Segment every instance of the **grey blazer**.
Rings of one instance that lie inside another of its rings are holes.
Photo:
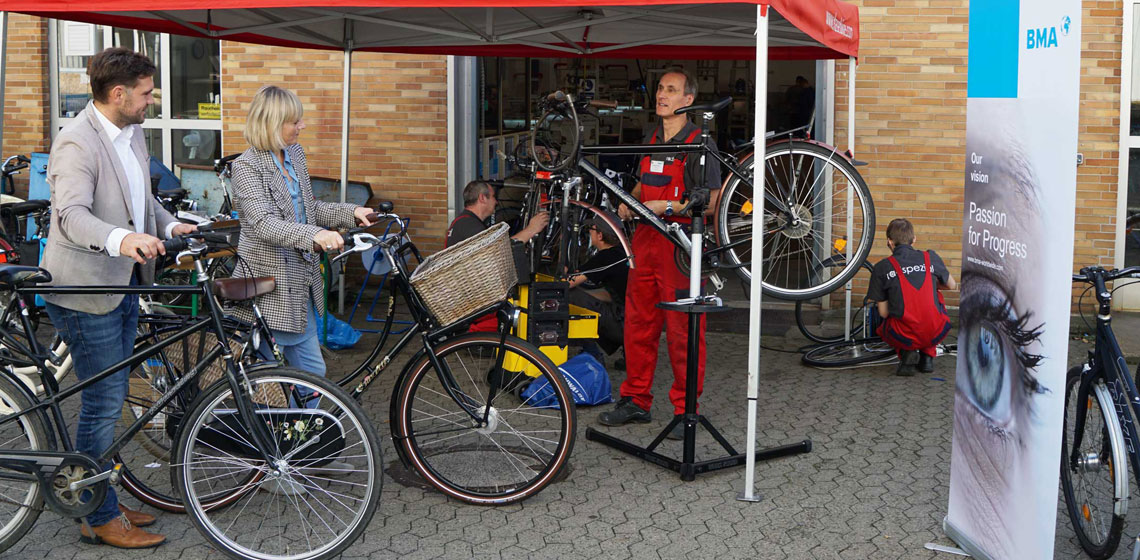
[[[158,237],[176,219],[158,204],[149,191],[149,182],[144,183],[146,216],[132,216],[127,177],[111,140],[96,115],[93,103],[89,103],[81,115],[62,129],[52,144],[46,179],[50,187],[52,211],[49,234],[41,265],[53,275],[53,285],[128,285],[136,261],[126,256],[110,257],[104,246],[108,236],[116,227],[135,231],[135,219],[144,220],[144,232]],[[45,300],[62,307],[93,314],[109,314],[122,300],[123,294],[105,295],[47,295]],[[137,130],[132,139],[131,147],[144,176],[149,177],[149,159],[142,130]],[[153,283],[154,261],[140,267],[140,280],[144,285]]]
[[[298,223],[288,188],[270,152],[253,148],[248,149],[232,163],[233,183],[241,226],[238,250],[239,261],[234,272],[235,277],[275,276],[277,290],[258,298],[258,307],[271,329],[298,334],[305,331],[308,316],[306,303],[310,292],[319,311],[324,312],[324,297],[319,255],[313,251],[313,237],[324,228],[350,228],[355,225],[354,210],[358,207],[352,204],[328,203],[314,199],[304,152],[300,145],[295,144],[287,147],[299,184],[308,223]],[[250,321],[253,317],[248,309],[238,307],[235,312],[240,317]]]

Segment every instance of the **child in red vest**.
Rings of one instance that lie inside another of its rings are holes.
[[[875,302],[878,312],[883,321],[876,333],[899,353],[899,364],[896,375],[914,376],[913,354],[918,351],[917,370],[924,373],[932,373],[937,344],[944,338],[951,328],[940,289],[956,290],[958,285],[934,250],[920,251],[912,248],[916,237],[911,223],[907,219],[899,218],[891,221],[887,229],[887,245],[893,255],[875,264],[867,298]]]

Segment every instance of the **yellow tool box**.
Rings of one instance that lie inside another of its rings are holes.
[[[535,283],[518,287],[518,298],[512,301],[523,310],[513,334],[533,343],[558,366],[568,359],[568,342],[574,339],[597,339],[599,313],[567,303],[568,282],[556,282],[549,276],[537,275]],[[513,354],[508,354],[504,359],[504,368],[510,371],[522,371],[533,377],[537,377],[538,371],[528,365]]]

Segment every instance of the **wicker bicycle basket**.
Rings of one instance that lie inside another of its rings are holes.
[[[505,299],[511,289],[517,282],[517,273],[512,255],[507,224],[501,223],[427,258],[417,268],[409,280],[412,286],[422,299],[430,312],[444,325],[450,324],[480,309]]]

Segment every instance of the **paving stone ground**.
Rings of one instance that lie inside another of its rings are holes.
[[[926,543],[952,544],[942,533],[949,483],[954,357],[939,358],[934,375],[894,378],[892,365],[826,372],[802,366],[795,349],[805,342],[796,335],[764,337],[758,420],[760,445],[784,444],[810,437],[813,452],[761,463],[756,470],[756,491],[764,498],[756,504],[736,500],[744,485],[743,467],[702,475],[693,482],[682,482],[677,475],[585,439],[584,431],[605,407],[579,408],[579,431],[568,478],[522,504],[496,508],[465,505],[428,490],[399,484],[386,475],[379,509],[366,534],[342,556],[346,559],[379,558],[629,558],[883,559],[956,558],[924,549]],[[124,551],[78,543],[78,529],[72,521],[47,512],[29,534],[0,557],[7,559],[218,558],[186,517],[162,513],[155,529],[167,535],[169,542],[151,551]],[[711,332],[708,337],[708,375],[700,410],[742,451],[746,422],[746,336]],[[662,353],[655,385],[654,422],[608,432],[647,444],[673,414],[666,396],[671,377]],[[383,437],[388,438],[388,399],[393,373],[366,394],[364,404]],[[1059,504],[1055,558],[1082,557],[1066,517]],[[342,372],[361,359],[360,349],[330,356],[329,371]],[[698,457],[717,457],[711,437],[698,433]],[[1140,530],[1137,513],[1125,528],[1126,542],[1114,558],[1127,558],[1127,538]],[[1070,356],[1081,358],[1089,344],[1073,341]],[[396,458],[389,438],[382,446],[386,462]],[[666,441],[664,454],[680,455],[680,444]],[[613,372],[615,394],[623,373]]]

